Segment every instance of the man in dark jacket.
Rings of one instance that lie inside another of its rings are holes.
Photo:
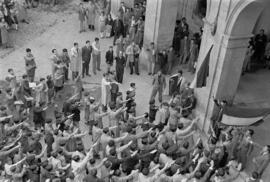
[[[106,57],[107,71],[109,74],[110,70],[110,69],[113,64],[114,55],[113,48],[114,47],[110,46],[108,51],[106,53],[105,59]]]
[[[126,60],[124,56],[123,57],[123,52],[120,51],[119,57],[116,57],[116,81],[120,83],[122,83],[123,79],[125,64],[126,64]]]
[[[119,35],[124,35],[124,25],[122,20],[120,19],[118,18],[120,17],[116,17],[116,19],[114,21],[113,26],[114,38],[113,45],[115,45],[115,41],[121,36]]]
[[[90,76],[89,71],[89,66],[91,58],[92,48],[90,44],[90,41],[88,40],[87,39],[86,44],[82,49],[82,65],[83,63],[82,70],[82,76],[83,78],[86,74],[86,76]]]

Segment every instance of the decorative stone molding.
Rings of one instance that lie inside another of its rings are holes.
[[[222,47],[226,47],[228,49],[232,49],[245,48],[249,45],[247,44],[250,38],[254,36],[253,34],[240,36],[235,36],[225,35],[224,33],[223,37],[224,37],[222,44]]]

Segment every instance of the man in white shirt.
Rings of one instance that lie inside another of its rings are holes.
[[[93,51],[92,52],[93,61],[92,63],[93,65],[92,66],[93,72],[96,76],[96,70],[101,71],[100,66],[101,59],[100,56],[101,58],[100,46],[99,42],[99,38],[95,38],[95,40],[92,44]]]

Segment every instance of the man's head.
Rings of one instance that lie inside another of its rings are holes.
[[[26,50],[27,55],[31,54],[31,50],[32,49],[28,48]]]
[[[260,35],[264,35],[264,29],[261,29],[260,31]]]
[[[86,42],[86,46],[89,47],[90,47],[90,41],[88,39]]]
[[[99,38],[96,37],[95,40],[96,44],[97,43],[99,42]]]
[[[25,74],[23,74],[22,78],[25,80],[29,77]]]
[[[57,50],[56,49],[52,49],[52,53],[55,54],[57,54]]]
[[[78,43],[76,41],[74,44],[75,49],[76,48],[78,48]]]
[[[162,74],[161,70],[160,69],[157,73],[157,75],[161,76]]]
[[[145,168],[142,169],[142,174],[146,176],[149,174],[149,169],[145,167]]]
[[[256,172],[252,172],[252,175],[251,175],[253,179],[256,179],[254,180],[259,179],[259,174]]]
[[[184,17],[181,19],[183,23],[186,23],[186,18]]]
[[[68,50],[65,48],[61,51],[66,54],[68,53]]]
[[[109,46],[109,50],[112,51],[113,51],[113,46]]]
[[[121,7],[124,7],[125,6],[124,2],[121,2]]]
[[[14,74],[14,70],[11,68],[9,68],[8,70],[8,74],[9,73],[13,75]]]
[[[252,135],[253,137],[254,131],[255,130],[250,129],[249,128],[246,132],[246,135],[251,137]]]
[[[183,73],[183,71],[182,70],[178,70],[178,76],[181,77],[182,77]]]
[[[136,88],[136,84],[132,82],[131,84],[130,82],[130,87],[132,88]]]

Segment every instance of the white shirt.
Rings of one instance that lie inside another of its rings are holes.
[[[100,44],[95,42],[93,42],[92,45],[93,50],[93,54],[97,55],[100,54]]]
[[[78,49],[76,47],[72,47],[71,50],[71,56],[74,57],[78,57]]]

